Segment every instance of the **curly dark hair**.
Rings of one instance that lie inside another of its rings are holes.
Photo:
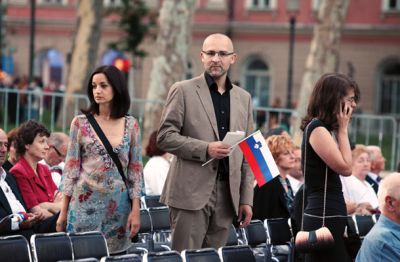
[[[116,67],[112,65],[107,65],[98,67],[91,75],[88,82],[87,90],[87,94],[90,102],[90,106],[86,109],[81,109],[82,112],[86,114],[88,113],[97,114],[99,113],[99,105],[95,102],[93,94],[93,88],[92,84],[93,76],[101,73],[105,75],[113,90],[114,95],[111,103],[110,114],[110,118],[119,118],[123,117],[127,114],[130,107],[130,98],[128,90],[126,84],[126,79],[122,72]]]
[[[153,131],[149,138],[149,140],[148,144],[146,148],[146,154],[148,157],[159,156],[166,154],[165,153],[165,152],[158,148],[156,140],[157,140],[157,131]]]
[[[48,131],[44,125],[34,120],[30,120],[20,125],[19,129],[18,127],[18,132],[15,138],[15,146],[16,152],[18,156],[22,156],[25,154],[26,150],[25,146],[28,145],[32,144],[34,140],[37,135],[49,137],[50,136],[50,132]]]
[[[307,125],[313,118],[317,118],[325,124],[329,130],[337,130],[338,126],[337,119],[337,114],[340,109],[340,101],[347,95],[350,90],[353,90],[355,95],[354,99],[357,104],[360,98],[360,91],[356,82],[345,75],[338,73],[329,73],[321,76],[317,83],[316,83],[310,98],[307,110],[307,114],[302,121],[301,130],[304,130]]]

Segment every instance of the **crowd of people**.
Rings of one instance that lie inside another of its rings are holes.
[[[0,79],[0,89],[8,89],[7,92],[2,92],[3,99],[8,101],[7,108],[2,108],[1,111],[3,114],[7,111],[7,119],[10,124],[21,123],[31,119],[39,120],[43,112],[42,108],[53,112],[53,117],[52,121],[56,122],[62,103],[62,95],[64,92],[64,86],[56,81],[51,81],[46,85],[44,85],[42,79],[36,76],[30,82],[27,76],[14,76],[6,74]]]
[[[132,239],[140,230],[140,196],[145,195],[161,195],[160,201],[169,207],[172,235],[171,248],[178,251],[211,247],[216,248],[225,245],[232,222],[239,227],[246,227],[252,219],[290,218],[294,234],[300,230],[313,231],[325,225],[334,237],[334,245],[331,249],[295,256],[300,261],[365,261],[369,258],[400,261],[400,225],[400,174],[395,173],[383,178],[380,173],[385,169],[385,161],[379,146],[351,145],[348,134],[348,127],[360,96],[360,91],[356,83],[348,77],[338,73],[324,74],[316,83],[302,124],[303,140],[301,147],[296,146],[286,129],[278,128],[268,130],[265,135],[266,143],[278,167],[279,175],[263,186],[255,184],[252,172],[241,151],[221,142],[228,131],[244,131],[246,137],[253,132],[252,102],[250,94],[231,82],[227,74],[230,67],[237,60],[232,41],[224,34],[212,34],[205,39],[200,54],[205,73],[192,79],[176,83],[170,88],[158,130],[151,134],[145,151],[149,159],[143,169],[141,132],[138,121],[128,114],[130,100],[123,74],[114,66],[99,66],[88,79],[87,92],[90,105],[72,120],[69,135],[59,132],[50,133],[44,125],[34,120],[29,120],[7,133],[0,129],[0,230],[1,235],[21,234],[28,238],[35,233],[63,231],[70,232],[101,231],[105,237],[111,254],[122,253],[130,247]],[[381,218],[365,239],[357,256],[351,258],[346,248],[344,234],[347,217],[354,214],[369,215],[379,213]]]

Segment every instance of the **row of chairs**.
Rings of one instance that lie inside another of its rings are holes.
[[[152,208],[157,207],[166,207],[166,205],[160,202],[160,195],[144,195],[146,196],[141,196],[141,208],[144,209]]]
[[[109,256],[109,253],[106,241],[102,233],[98,232],[72,233],[70,234],[60,232],[58,233],[36,234],[31,236],[30,243],[21,235],[7,236],[0,238],[0,253],[1,261],[30,262],[28,261],[49,262],[64,260],[71,260],[93,258],[98,259]]]

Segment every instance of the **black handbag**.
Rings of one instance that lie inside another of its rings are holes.
[[[132,207],[132,200],[129,196],[129,190],[126,179],[122,167],[122,165],[117,155],[113,150],[111,145],[100,127],[94,117],[91,113],[86,113],[88,114],[85,114],[89,122],[102,142],[108,153],[112,159],[116,166],[128,191],[128,199],[130,203],[130,207]]]
[[[295,243],[295,250],[301,253],[310,253],[318,251],[321,251],[332,248],[334,245],[334,239],[331,232],[329,230],[325,225],[326,194],[327,188],[327,180],[328,168],[326,165],[325,174],[324,197],[323,211],[322,220],[322,225],[320,229],[309,231],[304,231],[303,227],[304,223],[304,213],[305,193],[306,189],[304,184],[303,192],[302,209],[302,216],[301,227],[300,231],[296,234]],[[304,180],[306,176],[306,160],[307,150],[306,152],[307,145],[305,145],[304,154],[304,164],[303,168]],[[307,137],[308,128],[310,124],[308,124],[305,131]]]

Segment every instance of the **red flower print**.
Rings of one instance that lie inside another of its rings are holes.
[[[122,239],[124,236],[126,231],[124,227],[123,228],[122,226],[118,228],[118,232],[117,237],[118,239]]]
[[[108,213],[109,215],[113,215],[115,212],[117,208],[117,204],[116,201],[112,200],[110,200],[108,204],[107,210],[108,208]]]
[[[142,164],[139,162],[134,162],[130,164],[131,169],[133,169],[135,173],[138,173],[142,171]]]

